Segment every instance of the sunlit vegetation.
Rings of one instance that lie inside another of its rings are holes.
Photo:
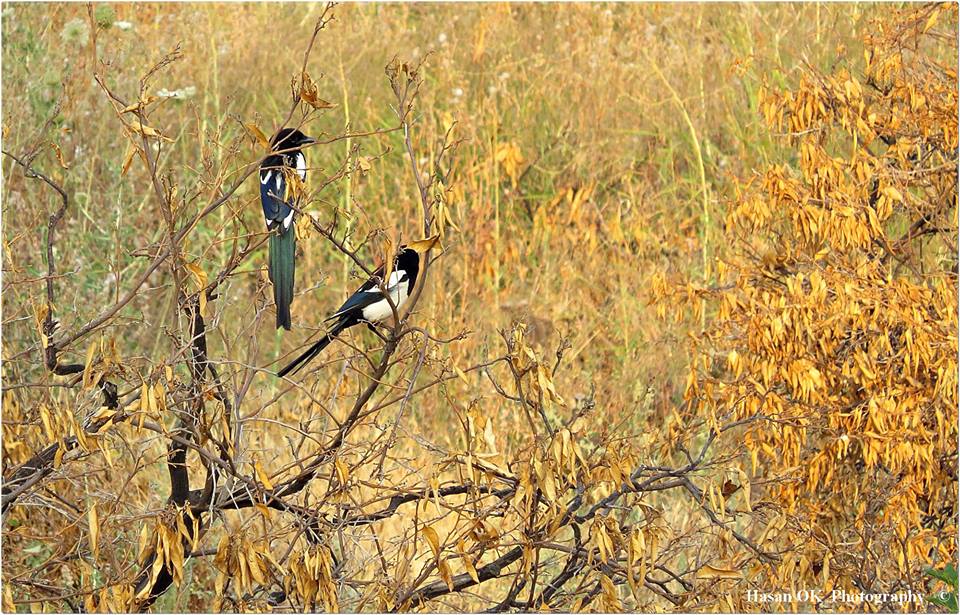
[[[923,611],[955,605],[957,545],[957,10],[955,5],[374,4],[3,4],[3,470],[2,605],[7,612],[100,611]],[[292,332],[277,333],[256,172],[272,134],[285,124],[314,136],[296,229],[299,249]],[[441,240],[411,312],[375,333],[356,326],[295,377],[274,375],[322,331],[324,317],[402,244],[436,234]],[[803,601],[763,601],[758,593],[808,591]],[[871,604],[843,596],[891,595]],[[905,591],[924,602],[896,600]]]

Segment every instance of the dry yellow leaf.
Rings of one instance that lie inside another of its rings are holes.
[[[438,560],[437,565],[438,571],[442,580],[446,583],[451,592],[454,588],[452,574],[450,570],[449,565],[446,560]]]
[[[89,540],[89,544],[95,561],[99,556],[99,520],[97,508],[97,504],[93,503],[88,511],[87,517],[89,532],[88,536]]]
[[[705,565],[698,570],[696,576],[699,579],[740,579],[744,577],[741,571],[720,568],[709,565]]]
[[[205,290],[208,280],[206,272],[196,263],[186,263],[185,266],[190,272],[199,289],[198,294],[199,307],[200,315],[205,318],[207,317],[207,299]]]
[[[10,583],[5,583],[3,589],[2,606],[5,613],[12,613],[16,612],[16,607],[14,602]]]
[[[153,95],[149,95],[144,99],[140,100],[125,107],[121,109],[120,114],[122,114],[137,111],[144,108],[150,104],[158,100],[158,97]]]
[[[59,442],[56,452],[55,452],[53,465],[54,469],[59,469],[62,464],[62,459],[66,452],[66,449],[63,442]]]
[[[125,176],[125,175],[131,166],[135,156],[140,151],[138,147],[130,143],[127,148],[125,155],[124,160],[121,171],[121,177]]]
[[[480,582],[476,569],[472,560],[468,555],[465,544],[462,538],[458,540],[457,549],[459,553],[465,569],[475,584]]]
[[[258,481],[262,483],[265,489],[273,491],[274,487],[270,481],[266,472],[260,463],[259,459],[255,459],[254,466],[256,476]]]
[[[439,561],[440,553],[440,544],[437,532],[430,526],[423,526],[422,532],[435,556]]]
[[[262,585],[266,579],[260,563],[260,558],[252,543],[247,543],[246,553],[247,555],[246,560],[249,566],[252,579]]]
[[[892,200],[892,201],[899,202],[903,201],[903,196],[899,190],[892,186],[887,186],[882,189],[882,194]]]
[[[339,481],[342,486],[346,485],[349,479],[349,468],[344,464],[342,460],[338,456],[334,462],[335,468],[337,475]]]
[[[269,140],[260,128],[252,122],[244,122],[242,125],[246,130],[264,150],[270,150],[271,148]]]
[[[85,365],[82,378],[83,387],[86,389],[92,387],[92,373],[93,359],[98,346],[97,342],[93,340],[88,347],[86,355]]]
[[[335,107],[335,105],[327,101],[320,98],[318,94],[318,88],[315,82],[311,78],[305,71],[301,73],[301,78],[299,95],[300,99],[312,106],[315,109],[327,109]]]
[[[45,404],[41,404],[39,410],[42,424],[44,428],[44,432],[49,439],[55,438],[56,436],[51,424],[50,414],[48,409]]]
[[[63,169],[68,169],[71,167],[64,161],[63,153],[59,145],[55,142],[51,142],[50,144],[54,150],[59,164]]]
[[[174,140],[165,136],[158,130],[145,124],[138,118],[132,122],[125,125],[131,133],[138,134],[148,138],[155,138],[164,141],[172,142]]]

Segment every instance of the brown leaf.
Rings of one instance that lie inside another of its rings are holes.
[[[721,488],[721,493],[725,499],[726,498],[738,491],[741,486],[728,480],[723,483],[723,484]]]
[[[430,526],[425,526],[422,531],[425,538],[434,554],[435,558],[439,559],[440,553],[440,544],[437,532]]]
[[[258,458],[254,463],[254,467],[257,478],[263,485],[265,489],[269,490],[273,490],[273,486],[268,477],[266,472],[260,462]]]
[[[50,144],[54,150],[57,158],[58,162],[63,169],[70,169],[69,165],[65,162],[62,151],[58,144],[52,141]]]
[[[467,552],[463,539],[462,538],[458,541],[457,548],[465,569],[473,581],[478,584],[480,583],[476,569],[473,562]]]
[[[293,202],[297,203],[302,199],[306,192],[306,187],[298,172],[292,168],[284,166],[280,170],[283,174],[284,178],[285,192],[282,199],[287,202]]]
[[[320,98],[318,94],[318,88],[309,75],[305,71],[301,73],[301,78],[299,96],[301,100],[309,104],[315,109],[326,109],[333,108],[335,105]]]
[[[91,341],[87,351],[85,365],[82,378],[83,387],[86,389],[92,386],[92,369],[95,352],[98,346],[96,341]]]
[[[186,263],[185,265],[192,275],[193,278],[198,285],[200,290],[198,294],[200,315],[205,318],[207,317],[207,300],[205,288],[208,280],[206,272],[196,263]]]
[[[696,577],[699,579],[740,579],[744,577],[741,571],[729,569],[724,569],[708,565],[705,565],[697,571]]]
[[[251,122],[246,122],[242,125],[248,133],[252,136],[263,149],[267,150],[271,150],[269,140],[260,128],[255,124]]]
[[[454,587],[452,574],[449,565],[446,560],[438,560],[437,567],[442,580],[446,583],[450,591],[453,591]]]
[[[246,560],[250,570],[252,580],[253,580],[262,585],[266,580],[261,567],[259,554],[255,549],[252,543],[247,543],[247,555]]]
[[[174,140],[165,136],[158,130],[143,123],[142,119],[138,118],[132,122],[125,125],[131,133],[138,134],[148,138],[156,138],[160,140],[171,142]]]
[[[88,511],[87,517],[89,530],[89,534],[88,536],[91,550],[95,561],[99,556],[99,518],[96,503],[93,503]]]
[[[440,238],[438,233],[431,237],[424,239],[412,242],[407,246],[417,251],[422,254],[430,250],[438,244]]]
[[[62,464],[62,459],[66,452],[66,449],[63,443],[58,443],[58,447],[55,453],[53,465],[54,469],[59,469]]]
[[[17,611],[14,601],[11,587],[9,583],[4,584],[2,599],[2,608],[4,612],[12,613]]]
[[[346,485],[349,479],[349,471],[348,467],[344,464],[340,458],[336,458],[334,463],[338,479],[341,485]]]
[[[122,114],[137,111],[142,109],[159,99],[159,97],[152,95],[148,95],[146,98],[135,103],[129,105],[123,108],[119,113]]]

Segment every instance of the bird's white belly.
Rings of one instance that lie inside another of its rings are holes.
[[[371,322],[379,322],[387,319],[393,316],[393,311],[389,303],[384,298],[364,308],[362,312],[364,320]],[[398,311],[406,300],[408,295],[406,283],[402,283],[390,291],[391,298]],[[376,292],[380,292],[378,288]]]

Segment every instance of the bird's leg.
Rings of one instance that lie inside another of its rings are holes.
[[[367,325],[368,329],[374,333],[386,344],[388,340],[376,327],[373,323],[368,322]]]

